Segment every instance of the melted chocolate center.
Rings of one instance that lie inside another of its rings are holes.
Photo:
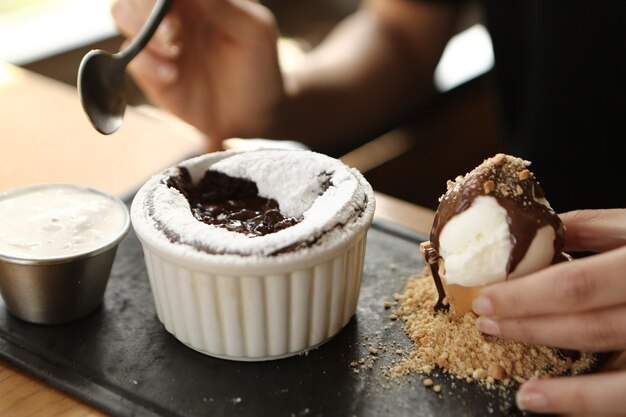
[[[162,180],[164,184],[181,192],[189,202],[191,210],[195,218],[204,223],[224,228],[230,231],[245,234],[250,237],[261,236],[277,232],[300,222],[302,218],[284,217],[280,212],[278,204],[275,200],[258,196],[258,188],[254,182],[246,179],[232,177],[216,171],[207,170],[197,184],[193,184],[189,171],[183,167],[179,167],[179,175],[168,176]]]

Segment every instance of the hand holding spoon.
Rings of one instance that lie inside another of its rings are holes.
[[[128,64],[147,44],[171,6],[173,0],[158,0],[152,12],[141,30],[125,50],[114,54],[101,50],[92,50],[83,57],[78,72],[78,89],[81,102],[84,110],[94,128],[99,132],[106,135],[113,133],[121,126],[126,106],[125,81],[125,69]]]

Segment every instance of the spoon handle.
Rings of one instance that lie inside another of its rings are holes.
[[[172,5],[173,0],[157,0],[151,13],[140,31],[125,50],[118,53],[117,57],[127,63],[131,61],[147,44]]]

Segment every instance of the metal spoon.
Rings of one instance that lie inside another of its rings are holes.
[[[78,76],[78,91],[83,108],[90,122],[97,131],[106,135],[113,133],[121,126],[126,106],[125,79],[125,69],[127,65],[147,44],[171,6],[173,0],[157,0],[152,12],[141,30],[125,50],[114,54],[101,50],[92,50],[84,56],[79,67]]]

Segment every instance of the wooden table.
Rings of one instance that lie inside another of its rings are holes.
[[[84,184],[121,196],[135,189],[154,173],[192,155],[203,153],[210,150],[204,137],[191,127],[163,113],[150,109],[128,109],[123,126],[115,135],[104,137],[95,132],[83,114],[75,89],[10,65],[0,63],[0,191],[40,182],[67,182]],[[104,414],[56,390],[0,360],[0,415],[16,417],[37,415],[54,416],[103,416]],[[433,212],[378,193],[376,217],[426,234],[432,223]]]

